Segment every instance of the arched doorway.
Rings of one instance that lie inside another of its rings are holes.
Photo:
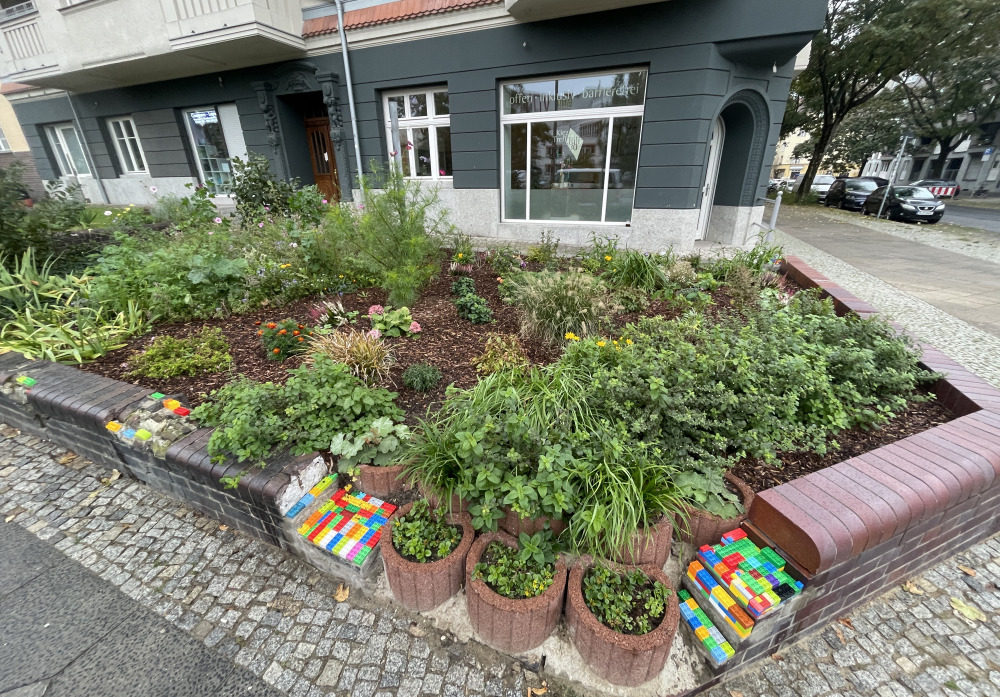
[[[743,90],[729,98],[720,111],[713,128],[699,218],[701,239],[729,245],[743,245],[752,234],[752,224],[762,211],[755,211],[762,175],[763,159],[770,121],[767,103],[759,93],[751,90]]]

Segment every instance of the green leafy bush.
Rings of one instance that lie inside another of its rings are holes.
[[[659,626],[665,614],[667,603],[672,591],[660,582],[651,579],[638,569],[620,573],[611,570],[601,565],[596,565],[587,570],[583,582],[584,600],[590,610],[601,623],[616,632],[633,635],[647,634]]]
[[[530,247],[525,256],[528,261],[544,264],[548,268],[554,268],[558,261],[558,256],[559,238],[553,238],[553,231],[543,231],[540,236],[539,244]]]
[[[236,200],[237,212],[244,228],[249,228],[255,226],[270,214],[276,216],[287,215],[290,211],[289,201],[293,196],[297,187],[297,180],[289,181],[280,180],[271,172],[269,159],[265,156],[251,152],[245,161],[238,157],[233,158],[233,175],[232,194]]]
[[[330,445],[331,454],[338,457],[337,465],[340,472],[348,472],[361,465],[383,466],[388,464],[398,457],[401,445],[410,439],[409,427],[403,424],[395,424],[390,417],[380,417],[373,421],[367,431],[353,438],[351,434],[338,433],[333,439]]]
[[[614,297],[618,305],[626,312],[641,312],[647,309],[650,303],[649,295],[643,290],[637,288],[625,287],[615,291]]]
[[[313,335],[313,331],[293,318],[287,318],[278,322],[270,322],[261,325],[258,333],[267,358],[271,360],[282,361],[293,355],[305,352],[309,347],[310,339]]]
[[[493,314],[486,299],[480,296],[471,293],[462,296],[454,301],[459,317],[468,320],[474,324],[481,324],[488,323],[493,321]]]
[[[554,556],[550,541],[546,538],[552,534],[536,533],[533,537],[521,532],[518,547],[511,547],[499,541],[492,542],[484,551],[480,562],[475,565],[473,574],[474,578],[483,580],[492,590],[503,596],[513,599],[531,598],[542,594],[553,584],[555,571]]]
[[[422,392],[426,392],[435,387],[439,383],[442,378],[441,371],[435,366],[424,363],[420,363],[409,366],[402,376],[403,384],[407,387]]]
[[[447,523],[444,509],[431,511],[426,500],[415,501],[408,515],[392,520],[392,543],[397,552],[410,561],[421,563],[433,562],[447,557],[460,544],[463,534],[461,528]]]
[[[525,263],[517,250],[511,244],[505,244],[489,249],[486,254],[486,260],[494,271],[502,276],[505,276],[521,269],[525,266]]]
[[[307,362],[311,362],[318,356],[324,356],[336,362],[343,363],[350,369],[351,373],[370,386],[389,381],[390,371],[396,361],[391,350],[383,340],[372,332],[364,332],[351,328],[344,331],[335,331],[328,334],[313,336],[309,342]]]
[[[568,332],[582,337],[598,332],[616,307],[604,283],[599,279],[588,274],[572,272],[539,272],[518,275],[518,283],[508,290],[510,301],[522,309],[522,333],[526,336],[540,339],[554,344],[562,342]]]
[[[451,294],[460,297],[470,294],[476,294],[475,281],[470,277],[461,277],[451,283]]]
[[[413,319],[409,308],[405,307],[394,309],[388,306],[373,305],[369,309],[368,316],[374,329],[378,331],[380,336],[391,337],[409,336],[420,331],[420,326]]]
[[[201,374],[219,372],[228,368],[232,362],[228,343],[220,328],[203,327],[198,333],[185,338],[180,339],[167,335],[156,337],[143,352],[134,352],[128,361],[131,366],[130,375],[164,379],[184,375],[193,376]]]
[[[289,371],[290,377],[283,386],[256,382],[242,378],[210,393],[209,399],[192,412],[192,417],[201,424],[215,428],[207,447],[213,457],[234,456],[239,462],[250,461],[263,466],[265,458],[276,449],[289,447],[295,455],[326,449],[337,434],[360,435],[367,430],[375,419],[382,417],[400,421],[402,414],[393,402],[397,394],[381,388],[369,388],[351,374],[348,366],[317,355],[312,364]]]
[[[496,333],[487,334],[483,353],[473,359],[472,363],[479,374],[488,375],[505,370],[521,370],[527,367],[528,359],[523,347],[517,337]]]

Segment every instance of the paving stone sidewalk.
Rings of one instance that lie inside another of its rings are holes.
[[[342,604],[333,599],[336,583],[282,551],[259,543],[131,480],[108,481],[108,471],[50,444],[0,424],[0,524],[17,524],[95,573],[150,610],[278,690],[295,696],[416,697],[422,695],[520,697],[541,679],[519,663],[474,643],[462,644],[393,607],[373,607],[355,592]],[[754,666],[707,693],[711,697],[833,697],[925,695],[1000,695],[1000,538],[993,538],[925,574],[915,585],[920,595],[898,589],[811,637]],[[987,621],[965,620],[950,606],[954,597],[984,612]],[[550,683],[549,695],[577,695],[572,687]],[[977,574],[971,577],[957,567],[967,566]]]

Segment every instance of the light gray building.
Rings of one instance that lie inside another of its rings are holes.
[[[115,203],[149,203],[163,193],[185,193],[185,183],[205,184],[215,196],[226,196],[232,183],[232,159],[252,151],[267,155],[276,174],[316,184],[331,196],[348,198],[357,186],[358,162],[387,161],[392,150],[391,112],[397,113],[405,173],[439,188],[456,224],[469,234],[500,239],[537,240],[542,230],[551,230],[566,243],[584,243],[592,232],[617,235],[629,246],[646,249],[691,246],[698,238],[740,245],[754,235],[790,82],[825,14],[826,0],[346,0],[344,4],[350,73],[346,72],[336,6],[303,0],[0,0],[0,77],[38,87],[18,94],[14,106],[43,178],[77,179],[90,199]]]

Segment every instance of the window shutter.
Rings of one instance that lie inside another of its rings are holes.
[[[245,161],[247,157],[247,150],[237,109],[235,104],[218,105],[218,113],[222,129],[226,140],[226,144],[230,159],[237,157]]]

